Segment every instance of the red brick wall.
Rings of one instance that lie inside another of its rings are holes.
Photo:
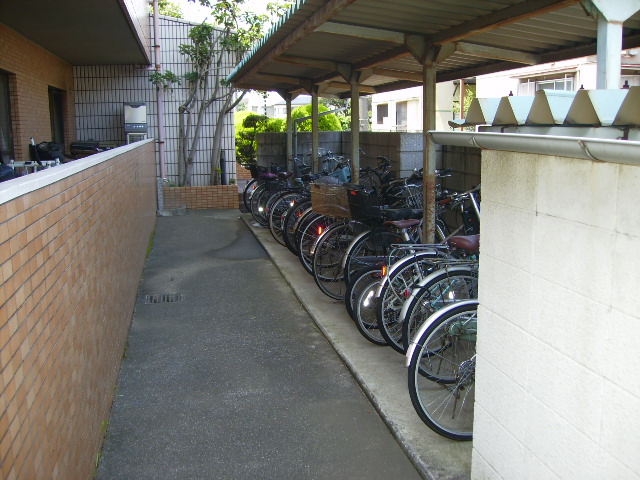
[[[177,209],[186,206],[187,209],[239,209],[238,185],[217,185],[215,186],[168,187],[163,187],[164,209]]]
[[[65,149],[69,152],[69,143],[75,139],[75,116],[73,86],[73,75],[71,65],[0,23],[0,68],[12,74],[10,81],[12,117],[14,138],[15,161],[29,160],[28,151],[29,138],[33,137],[37,143],[52,140],[50,117],[48,86],[54,87],[66,92],[65,131]]]
[[[149,140],[128,151],[128,146],[99,155],[116,156],[49,185],[0,204],[0,398],[0,479],[90,479],[103,438],[101,424],[108,418],[150,236],[155,224],[156,197],[154,144]],[[96,161],[90,157],[29,176],[31,180],[59,169],[75,169]],[[6,187],[23,180],[19,178],[1,185]]]

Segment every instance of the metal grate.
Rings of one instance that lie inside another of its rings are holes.
[[[173,293],[169,294],[162,294],[146,295],[144,298],[144,304],[150,304],[171,303],[182,302],[184,298],[182,294]]]

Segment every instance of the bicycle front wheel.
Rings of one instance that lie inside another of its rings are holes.
[[[415,345],[411,345],[408,385],[412,403],[417,413],[427,426],[437,433],[453,440],[471,440],[473,429],[473,412],[475,397],[475,375],[477,324],[477,301],[473,300],[451,305],[434,313],[420,330]]]

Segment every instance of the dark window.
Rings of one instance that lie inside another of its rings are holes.
[[[383,124],[384,122],[384,118],[389,116],[388,115],[388,104],[378,104],[377,107],[377,124]]]
[[[64,91],[49,86],[49,93],[50,115],[51,123],[52,141],[64,145],[65,141],[64,114]]]
[[[3,163],[8,163],[9,159],[14,159],[13,139],[13,135],[11,117],[9,84],[9,74],[0,70],[0,157]]]

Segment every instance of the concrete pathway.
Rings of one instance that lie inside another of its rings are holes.
[[[185,216],[159,217],[153,247],[146,265],[120,376],[97,476],[101,479],[420,479],[420,475],[362,390],[246,225],[238,210],[220,211],[190,211]]]

